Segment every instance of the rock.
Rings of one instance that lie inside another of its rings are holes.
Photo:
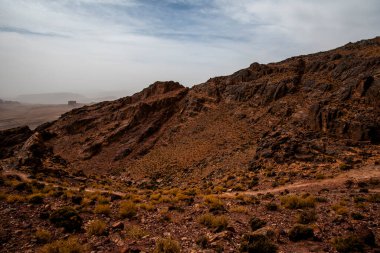
[[[139,248],[130,246],[125,247],[121,248],[119,252],[122,253],[140,253],[142,252]]]
[[[259,234],[248,234],[243,236],[243,241],[241,245],[240,251],[243,252],[255,252],[262,253],[271,252],[276,252],[278,251],[278,247],[267,237],[263,235]]]
[[[252,234],[257,235],[263,235],[269,238],[272,238],[273,239],[278,236],[274,230],[269,226],[264,226],[266,227],[263,227],[253,232],[252,233]]]
[[[109,236],[109,237],[111,241],[117,245],[117,246],[122,247],[125,245],[125,241],[122,239],[118,233],[114,233]]]
[[[376,244],[376,240],[375,235],[372,230],[367,227],[363,226],[361,226],[357,228],[355,233],[360,239],[361,240],[366,244],[370,246],[375,246]]]
[[[51,150],[45,145],[41,135],[39,132],[35,132],[34,134],[27,139],[21,148],[18,154],[19,164],[20,165],[27,166],[35,170],[40,169],[41,169],[42,165],[42,159],[48,155],[51,154]]]
[[[87,160],[91,158],[101,152],[102,148],[102,143],[100,142],[96,142],[98,143],[93,143],[84,148],[84,150],[82,152],[82,158],[85,160]]]
[[[118,221],[114,223],[111,225],[112,230],[113,229],[116,230],[120,230],[124,229],[124,223],[122,221]]]
[[[128,148],[124,148],[126,149],[123,149],[116,153],[116,156],[114,157],[114,161],[117,161],[123,159],[128,156],[128,155],[132,153],[132,149]]]
[[[220,232],[211,236],[209,239],[209,241],[210,243],[221,240],[229,239],[231,237],[232,233],[229,231],[223,231],[221,232]]]
[[[0,243],[3,244],[7,242],[11,239],[12,235],[11,237],[11,231],[8,231],[10,230],[3,228],[5,229],[0,229]]]
[[[122,198],[122,196],[117,194],[110,194],[111,200],[112,202],[117,200],[121,200]]]
[[[226,230],[230,232],[235,233],[236,232],[235,228],[231,226],[227,226]]]
[[[78,195],[73,195],[71,198],[72,203],[80,205],[78,204],[82,204],[81,203],[83,199],[83,197]]]
[[[24,142],[32,135],[32,131],[30,130],[28,126],[21,126],[23,127],[19,127],[6,130],[0,131],[0,159],[11,157],[17,149],[21,147]]]
[[[76,210],[70,207],[63,207],[61,208],[56,210],[52,212],[49,219],[54,224],[58,227],[61,227],[65,229],[65,231],[71,232],[75,231],[79,231],[82,227],[83,223],[83,221],[81,217]]]
[[[20,236],[23,234],[23,230],[15,230],[14,233],[15,235]]]

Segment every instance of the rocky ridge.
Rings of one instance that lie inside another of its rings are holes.
[[[175,82],[157,82],[132,96],[75,109],[62,115],[57,121],[45,123],[33,130],[23,127],[0,132],[0,206],[1,220],[0,242],[5,252],[49,252],[71,248],[72,252],[168,252],[163,249],[170,245],[171,252],[273,252],[378,252],[379,239],[380,133],[380,37],[346,45],[331,51],[291,58],[278,63],[262,64],[256,63],[229,76],[216,77],[189,89]]]
[[[352,153],[353,147],[362,146],[366,149],[377,148],[380,141],[380,38],[352,43],[331,51],[291,58],[278,63],[264,64],[256,63],[229,76],[211,78],[206,82],[189,89],[175,82],[157,82],[135,95],[114,101],[85,106],[64,114],[59,120],[39,126],[35,131],[41,134],[43,144],[62,160],[69,170],[82,170],[88,173],[121,174],[132,181],[155,177],[167,177],[168,181],[181,181],[181,175],[196,173],[189,178],[198,178],[200,172],[201,178],[212,177],[222,171],[233,171],[243,167],[253,170],[269,166],[276,167],[296,162],[319,164],[326,163],[337,164],[345,162],[354,163],[365,163],[366,155],[359,157]],[[30,130],[20,129],[14,133],[15,139],[21,130],[23,137],[32,135]],[[17,151],[17,145],[9,144],[4,138],[4,147]],[[223,160],[224,167],[219,160]]]

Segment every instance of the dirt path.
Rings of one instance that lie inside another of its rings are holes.
[[[3,175],[11,175],[20,177],[21,180],[25,182],[30,182],[33,180],[31,179],[30,179],[28,174],[19,171],[11,170],[7,170],[2,172]],[[119,196],[124,197],[127,193],[116,191],[112,191],[104,189],[96,188],[84,188],[85,193],[86,192],[93,192],[108,193]],[[60,185],[39,180],[36,182],[55,187],[60,187],[67,190],[78,191],[81,189],[78,187],[73,187]]]
[[[354,181],[361,180],[367,180],[373,178],[380,178],[380,166],[371,165],[358,169],[354,169],[347,172],[342,173],[337,176],[333,178],[326,179],[315,181],[300,182],[288,185],[281,186],[279,187],[254,191],[250,191],[228,192],[219,194],[219,196],[224,197],[232,197],[239,193],[239,194],[252,195],[252,196],[261,194],[283,192],[281,191],[289,190],[289,191],[302,189],[303,188],[313,189],[314,188],[331,188],[335,186],[344,184],[348,180],[350,179]],[[30,179],[28,174],[19,171],[11,170],[2,171],[3,175],[14,175],[20,177],[22,181],[31,183],[32,179]],[[109,193],[123,197],[128,193],[117,191],[112,191],[104,189],[96,188],[85,188],[84,191],[87,192],[92,192]],[[37,181],[40,183],[48,185],[55,187],[60,187],[69,190],[78,191],[81,189],[78,187],[70,187],[43,181]],[[380,192],[380,189],[371,189],[372,192]]]
[[[261,194],[283,192],[281,191],[290,190],[288,191],[295,190],[306,188],[311,189],[316,187],[321,188],[330,188],[334,186],[343,184],[350,179],[355,181],[360,180],[367,180],[373,178],[380,178],[380,166],[370,165],[372,166],[366,166],[359,169],[354,169],[347,172],[342,173],[335,177],[316,181],[299,182],[292,184],[269,189],[266,189],[254,191],[230,192],[219,194],[222,196],[227,197],[231,197],[239,193],[239,194],[252,195],[252,196]],[[380,192],[380,189],[372,189],[371,192]]]

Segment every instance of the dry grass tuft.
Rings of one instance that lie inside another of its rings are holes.
[[[106,227],[107,227],[106,223],[101,220],[94,220],[90,222],[87,228],[87,233],[90,235],[95,235],[97,236],[104,235],[106,231]]]

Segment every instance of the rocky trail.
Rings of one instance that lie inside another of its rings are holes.
[[[329,178],[316,181],[300,182],[285,185],[269,189],[258,190],[254,191],[249,190],[247,191],[239,192],[239,194],[242,194],[254,196],[259,194],[276,193],[281,192],[286,190],[290,191],[294,190],[298,190],[306,188],[310,189],[321,188],[331,188],[344,184],[348,180],[358,181],[363,180],[376,179],[380,179],[380,166],[376,165],[371,165],[358,169],[354,169],[347,172],[342,173],[337,176],[333,178]],[[228,192],[221,194],[221,196],[228,197],[234,196],[238,192]],[[380,189],[371,189],[372,192],[380,192]]]
[[[227,192],[219,194],[219,196],[224,197],[232,197],[238,194],[250,195],[253,196],[270,193],[276,193],[281,192],[286,190],[290,191],[301,190],[306,188],[310,189],[331,188],[344,184],[347,180],[351,180],[356,181],[374,179],[380,179],[380,165],[370,165],[357,169],[353,169],[347,172],[342,173],[337,176],[333,178],[329,178],[316,181],[299,182],[268,189],[242,191],[236,192]],[[20,171],[10,170],[6,170],[2,172],[4,176],[10,175],[17,176],[24,182],[28,182],[33,181],[28,174]],[[91,192],[108,193],[119,196],[123,197],[127,194],[126,192],[116,191],[112,191],[104,189],[98,188],[84,188],[83,190],[86,192]],[[38,182],[44,184],[49,185],[55,187],[59,187],[63,188],[67,190],[78,191],[82,189],[78,187],[70,187],[58,184],[51,183],[39,180]],[[370,192],[380,192],[380,189],[371,189]]]
[[[18,176],[22,181],[27,182],[31,182],[32,180],[29,174],[20,171],[10,170],[6,170],[1,173],[5,176],[9,175],[12,176]],[[96,188],[84,188],[83,191],[88,192],[108,193],[115,195],[121,196],[122,197],[126,195],[126,193],[118,191],[112,191],[104,189]],[[45,182],[47,181],[37,180],[37,182],[43,184],[55,187],[60,187],[67,190],[78,191],[82,190],[81,189],[80,187],[76,187],[66,186],[60,184]]]

